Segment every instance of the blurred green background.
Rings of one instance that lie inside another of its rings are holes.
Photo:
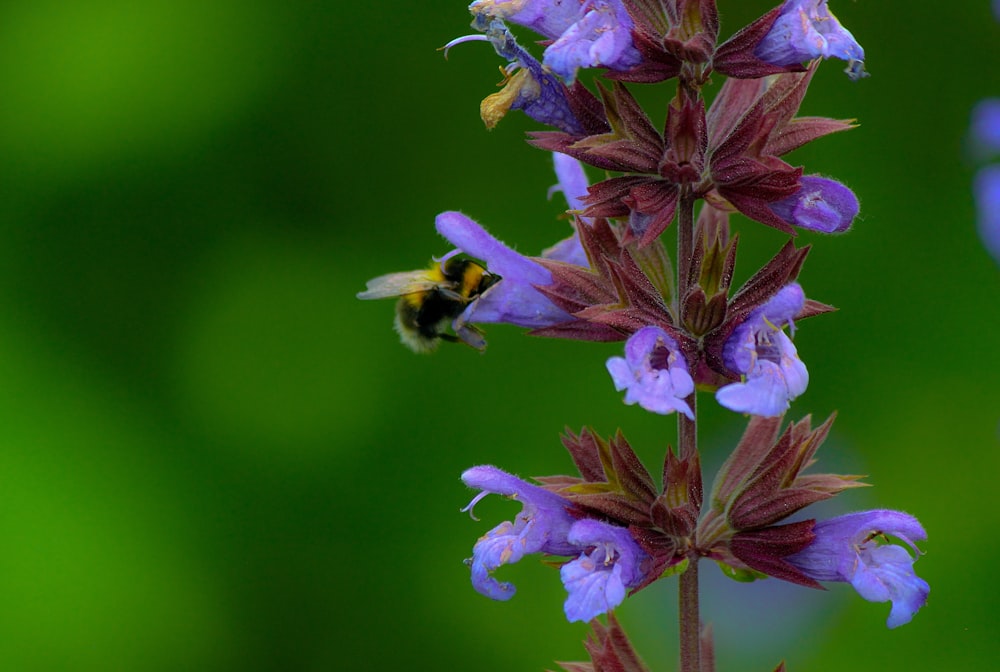
[[[530,559],[503,572],[520,587],[513,601],[497,604],[472,592],[463,560],[479,535],[518,509],[494,497],[478,507],[479,524],[457,511],[472,495],[457,479],[467,466],[491,462],[523,476],[570,471],[557,434],[589,423],[605,434],[620,426],[654,471],[675,423],[622,404],[603,367],[620,346],[527,339],[513,327],[492,327],[485,356],[456,345],[424,358],[402,348],[391,328],[392,302],[362,303],[353,298],[371,276],[420,267],[449,248],[432,230],[436,212],[459,208],[526,253],[536,253],[569,231],[544,192],[554,182],[549,157],[522,142],[531,122],[515,114],[487,133],[478,118],[478,101],[495,89],[500,61],[486,44],[463,45],[445,60],[436,48],[469,30],[465,4],[202,0],[39,0],[0,4],[0,540],[0,667],[5,670],[538,670],[581,657],[586,628],[562,618],[563,590],[554,571]],[[840,414],[820,464],[870,475],[874,488],[844,494],[827,512],[890,506],[917,514],[931,533],[917,571],[933,586],[929,605],[899,631],[884,628],[888,605],[867,604],[842,584],[823,594],[775,584],[707,586],[703,616],[717,624],[720,670],[769,670],[784,657],[792,670],[981,670],[999,657],[995,583],[1000,357],[997,353],[999,271],[976,239],[964,134],[971,106],[984,95],[1000,95],[998,37],[987,3],[840,2],[832,8],[866,48],[871,79],[851,84],[836,61],[822,66],[802,113],[859,118],[861,128],[802,149],[792,160],[848,183],[862,199],[862,217],[848,236],[800,240],[817,243],[801,278],[810,295],[842,310],[803,324],[796,342],[813,382],[791,414]],[[655,670],[672,670],[676,653],[671,582],[664,581],[631,599],[618,613],[644,658]],[[701,436],[707,462],[718,461],[741,431],[742,420],[704,398]],[[740,220],[742,279],[784,242],[774,232]],[[724,36],[770,8],[767,1],[720,0]],[[667,94],[650,89],[643,100],[661,106]]]

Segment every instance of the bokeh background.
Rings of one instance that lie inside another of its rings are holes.
[[[479,523],[458,512],[471,495],[457,478],[468,465],[492,462],[523,476],[570,471],[558,434],[588,424],[607,434],[620,426],[653,470],[674,430],[674,422],[623,405],[603,367],[620,346],[532,340],[513,327],[491,327],[486,355],[456,345],[424,358],[402,348],[391,328],[393,302],[361,303],[353,297],[373,275],[423,266],[449,248],[432,230],[436,212],[459,208],[523,251],[534,254],[569,232],[545,190],[554,182],[549,158],[521,141],[531,122],[515,114],[487,133],[478,118],[478,101],[495,89],[500,61],[486,44],[463,45],[445,60],[436,48],[469,30],[464,3],[373,3],[302,0],[38,0],[0,4],[0,661],[3,670],[543,670],[558,660],[582,659],[586,626],[564,622],[558,576],[532,559],[503,571],[520,589],[509,603],[494,603],[471,591],[463,562],[477,536],[518,509],[496,497],[482,503]],[[802,325],[796,342],[813,382],[791,415],[840,413],[821,464],[870,476],[875,487],[841,496],[826,512],[890,506],[918,514],[931,534],[917,568],[933,587],[929,604],[909,625],[891,632],[883,625],[889,606],[866,603],[841,584],[824,593],[764,582],[750,586],[722,582],[708,565],[704,618],[715,622],[721,670],[770,670],[784,657],[792,670],[981,670],[998,659],[996,559],[1000,356],[997,352],[999,273],[976,236],[965,130],[975,100],[999,93],[1000,33],[986,2],[838,1],[833,9],[866,48],[872,78],[852,84],[835,61],[822,66],[802,112],[860,119],[858,130],[819,141],[791,157],[812,171],[837,176],[860,194],[864,213],[849,235],[818,239],[801,279],[811,295],[842,309]],[[628,601],[619,616],[652,669],[673,670],[676,653],[672,582],[664,581]],[[743,421],[704,398],[701,438],[708,462],[716,462],[740,434]],[[782,245],[782,235],[740,220],[740,279]],[[767,10],[769,2],[720,0],[724,35]],[[649,89],[643,101],[662,108],[666,90]]]

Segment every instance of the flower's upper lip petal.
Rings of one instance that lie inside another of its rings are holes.
[[[665,331],[656,326],[648,326],[642,328],[633,334],[627,341],[625,347],[626,360],[634,367],[645,364],[656,345],[658,341],[662,341],[668,348],[677,349],[677,343],[667,335]]]
[[[581,163],[577,159],[558,152],[553,154],[555,169],[558,181],[558,189],[564,194],[570,210],[577,210],[582,211],[586,206],[581,200],[588,195],[588,180]]]
[[[818,522],[814,531],[834,538],[848,540],[852,543],[860,543],[866,538],[876,533],[897,537],[916,550],[915,542],[925,540],[928,535],[920,523],[914,516],[898,511],[878,509],[853,513]]]
[[[470,256],[487,261],[490,271],[498,274],[502,277],[516,277],[532,284],[545,285],[552,283],[551,275],[546,269],[513,250],[488,233],[482,226],[460,212],[447,211],[438,215],[435,221],[436,228],[441,235],[458,248]]]
[[[780,290],[762,307],[759,319],[765,319],[777,327],[781,327],[789,323],[801,312],[805,302],[805,295],[800,285],[793,282],[785,286]]]
[[[491,287],[467,308],[459,319],[459,323],[508,323],[531,328],[543,327],[570,320],[570,315],[543,296],[535,287],[551,284],[552,277],[549,271],[536,262],[516,252],[491,235],[475,221],[459,212],[447,211],[438,215],[435,221],[438,232],[466,254],[485,261],[489,271],[501,276],[502,280]]]

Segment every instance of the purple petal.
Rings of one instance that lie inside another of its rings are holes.
[[[979,233],[984,245],[996,262],[1000,265],[1000,165],[991,165],[978,171],[974,181],[973,189],[977,213],[977,221]]]
[[[475,504],[487,494],[498,494],[522,501],[523,507],[513,522],[505,521],[488,532],[476,542],[470,563],[472,583],[477,592],[496,600],[507,600],[515,594],[513,584],[498,582],[491,574],[502,565],[517,563],[525,554],[542,553],[557,555],[576,555],[578,548],[567,540],[570,528],[576,521],[568,512],[569,502],[561,497],[542,488],[528,483],[495,467],[478,465],[462,473],[462,480],[468,486],[482,491],[462,510],[471,512]]]
[[[793,319],[802,311],[805,301],[804,292],[796,282],[784,287],[765,304],[749,314],[728,339],[723,349],[723,358],[727,367],[745,376],[745,380],[724,386],[715,393],[719,404],[736,412],[771,417],[781,415],[789,408],[790,402],[805,391],[808,385],[808,371],[798,356],[796,348],[790,339],[781,329],[786,325],[793,325]]]
[[[586,622],[615,608],[624,600],[627,588],[637,585],[642,577],[640,565],[648,557],[635,541],[627,529],[592,519],[582,519],[574,524],[569,533],[569,541],[584,550],[578,558],[562,567],[560,573],[564,585],[569,593],[564,608],[568,620]]]
[[[553,153],[554,166],[558,181],[558,190],[564,194],[570,210],[582,211],[586,207],[582,199],[587,196],[589,183],[582,164],[576,159],[565,154]]]
[[[768,33],[755,48],[754,54],[762,61],[778,66],[796,65],[815,58],[837,58],[849,62],[848,70],[854,80],[864,76],[863,63],[865,56],[863,49],[853,36],[828,9],[826,0],[787,0],[782,7],[781,13]]]
[[[800,190],[791,196],[770,204],[770,209],[780,218],[789,224],[810,230],[826,233],[839,233],[848,230],[859,211],[858,200],[851,190],[837,181],[816,176],[803,176]]]
[[[436,219],[436,227],[439,233],[464,253],[485,262],[489,270],[503,278],[467,307],[459,321],[473,323],[507,323],[530,328],[549,326],[570,320],[567,313],[553,304],[536,289],[533,285],[547,285],[552,283],[551,273],[539,264],[516,252],[492,236],[473,220],[458,212],[442,212]]]
[[[978,102],[972,111],[970,129],[970,138],[974,146],[974,150],[977,156],[986,157],[1000,152],[1000,98],[988,98]]]
[[[814,528],[815,541],[803,551],[785,558],[814,580],[849,582],[864,599],[875,602],[893,601],[887,624],[891,629],[907,623],[926,602],[930,586],[914,574],[913,565],[915,560],[905,548],[897,545],[878,545],[878,538],[883,535],[898,537],[918,553],[914,542],[926,539],[926,533],[916,518],[905,513],[888,510],[874,510],[849,514],[817,523]]]
[[[582,210],[586,207],[581,199],[587,195],[588,181],[580,162],[566,154],[554,153],[553,155],[558,184],[549,190],[549,198],[556,191],[561,191],[566,199],[569,210]],[[543,251],[542,257],[587,268],[591,266],[581,243],[578,233],[575,229],[572,235]],[[589,218],[580,218],[584,225],[589,225]]]
[[[550,39],[557,39],[574,23],[582,17],[584,6],[576,0],[478,0],[469,6],[470,12],[506,20],[512,23],[526,27]]]
[[[660,414],[667,414],[678,411],[693,419],[693,413],[684,399],[694,392],[694,383],[688,371],[686,363],[674,339],[659,327],[644,327],[632,335],[625,344],[625,358],[613,357],[607,360],[606,366],[618,391],[626,390],[625,404],[638,404],[647,410]]]
[[[486,98],[481,105],[481,116],[488,127],[492,127],[511,109],[523,110],[530,118],[573,135],[583,134],[583,128],[570,107],[567,88],[561,81],[518,44],[501,19],[495,19],[483,14],[476,14],[473,26],[484,33],[498,54],[521,69],[508,68],[509,78],[501,91]]]
[[[604,67],[617,70],[625,70],[640,63],[641,56],[632,41],[631,32],[634,24],[621,2],[602,2],[598,0],[589,4],[590,8],[581,19],[565,30],[559,38],[545,50],[543,63],[570,84],[574,81],[577,70],[582,67]]]

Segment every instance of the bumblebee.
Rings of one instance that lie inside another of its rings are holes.
[[[445,332],[449,325],[465,310],[467,306],[500,280],[500,276],[490,273],[481,265],[469,259],[452,256],[439,263],[435,263],[428,269],[388,274],[369,280],[366,290],[357,294],[358,299],[371,299],[400,297],[396,306],[395,327],[403,343],[417,353],[428,353],[434,351],[441,340],[453,342],[463,341],[480,349],[486,345],[479,330],[471,326],[462,325],[458,330],[458,336]]]

